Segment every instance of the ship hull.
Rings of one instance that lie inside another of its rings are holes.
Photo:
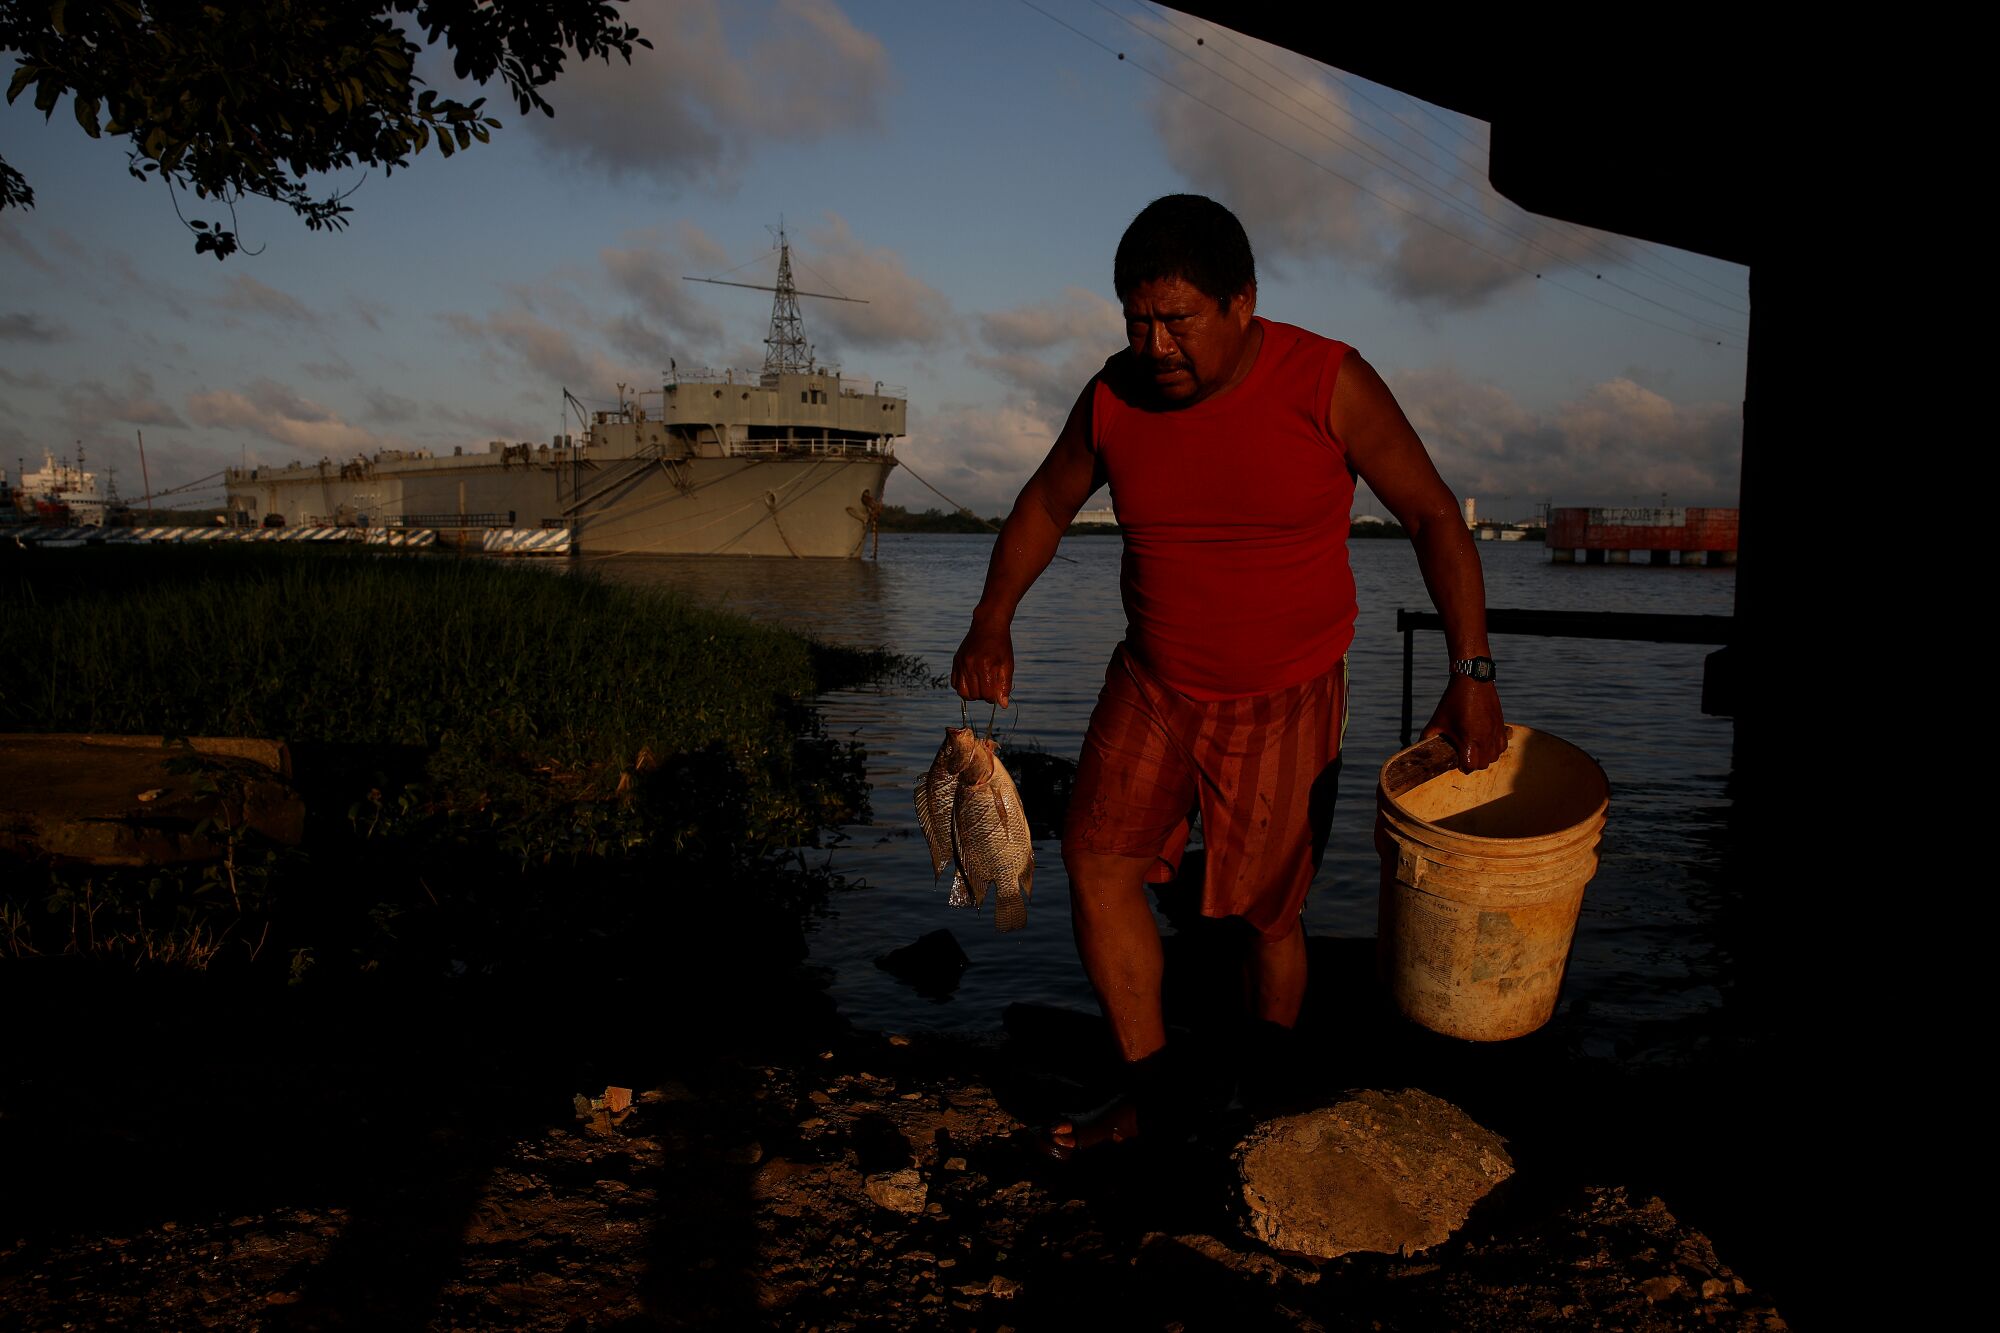
[[[871,499],[879,503],[895,460],[888,453],[742,456],[715,458],[562,460],[522,447],[518,452],[357,465],[250,469],[231,477],[228,503],[257,523],[276,512],[287,525],[333,522],[420,527],[481,526],[519,528],[568,527],[577,551],[592,557],[620,554],[701,554],[812,558],[851,558],[866,554]]]
[[[862,457],[688,459],[661,463],[600,498],[585,490],[589,503],[577,513],[576,543],[587,557],[621,554],[704,554],[782,557],[851,558],[866,555],[870,497],[879,502],[894,462],[889,456]]]

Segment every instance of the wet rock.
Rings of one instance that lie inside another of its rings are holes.
[[[1649,1303],[1657,1303],[1670,1297],[1682,1290],[1683,1283],[1680,1277],[1673,1275],[1663,1275],[1648,1279],[1640,1283],[1640,1289]]]
[[[940,928],[877,958],[875,965],[910,984],[919,994],[939,999],[954,992],[970,960],[949,929]]]
[[[1036,838],[1055,838],[1060,836],[1078,767],[1075,761],[1034,748],[1018,748],[1004,744],[997,754],[1014,779],[1031,832]]]
[[[925,1188],[920,1173],[912,1167],[867,1177],[863,1185],[869,1197],[880,1207],[908,1214],[921,1214],[925,1204]]]
[[[1247,1210],[1244,1227],[1255,1237],[1279,1251],[1329,1258],[1357,1251],[1415,1254],[1446,1240],[1465,1219],[1473,1204],[1514,1171],[1502,1140],[1438,1097],[1410,1088],[1398,1093],[1362,1090],[1324,1108],[1263,1122],[1237,1145],[1235,1161]]]
[[[1282,1283],[1309,1285],[1317,1282],[1320,1276],[1316,1269],[1302,1265],[1296,1270],[1263,1252],[1247,1253],[1213,1236],[1197,1233],[1175,1236],[1155,1231],[1144,1238],[1138,1258],[1141,1262],[1175,1272],[1184,1271],[1191,1259],[1205,1260],[1237,1276],[1272,1286]]]

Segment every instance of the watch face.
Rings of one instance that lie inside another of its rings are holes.
[[[1493,680],[1496,675],[1495,665],[1492,659],[1484,656],[1467,659],[1454,664],[1454,669],[1474,680],[1483,682]]]

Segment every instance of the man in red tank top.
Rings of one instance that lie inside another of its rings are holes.
[[[1365,482],[1409,532],[1426,585],[1444,620],[1450,666],[1443,696],[1423,735],[1449,735],[1467,772],[1490,764],[1507,746],[1486,634],[1479,557],[1452,495],[1380,375],[1346,345],[1257,317],[1254,263],[1241,223],[1221,205],[1197,195],[1156,199],[1131,223],[1117,250],[1113,281],[1127,320],[1128,343],[1084,389],[1052,449],[1019,495],[997,541],[971,628],[953,661],[952,683],[962,697],[1008,705],[1013,676],[1010,619],[1083,503],[1107,483],[1125,540],[1121,585],[1128,621],[1087,735],[1063,839],[1078,949],[1129,1073],[1129,1093],[1095,1116],[1053,1126],[1041,1144],[1054,1157],[1181,1122],[1161,1007],[1162,948],[1145,887],[1175,872],[1198,806],[1205,845],[1202,912],[1247,922],[1250,1017],[1267,1034],[1290,1031],[1306,993],[1303,899],[1325,841],[1346,698],[1345,658],[1356,614],[1345,540],[1356,479]]]

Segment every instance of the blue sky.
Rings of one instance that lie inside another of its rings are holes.
[[[784,218],[804,287],[868,298],[868,305],[804,301],[806,327],[824,362],[909,389],[911,433],[899,450],[914,472],[983,513],[1004,511],[1089,374],[1123,339],[1108,276],[1119,231],[1149,198],[1184,189],[1216,195],[1242,216],[1259,256],[1261,313],[1350,341],[1384,373],[1453,487],[1492,517],[1529,517],[1533,504],[1735,503],[1749,301],[1743,267],[1529,216],[1484,186],[1484,125],[1141,0],[943,0],[930,4],[820,0],[632,0],[630,17],[656,44],[631,65],[573,67],[549,92],[557,117],[524,119],[493,89],[505,126],[486,147],[361,180],[347,232],[311,234],[285,211],[250,202],[237,210],[248,253],[221,263],[195,253],[164,188],[131,180],[118,145],[84,139],[65,105],[48,124],[24,101],[0,112],[0,150],[36,190],[37,208],[0,213],[0,467],[83,445],[129,497],[140,490],[135,432],[143,430],[155,487],[190,481],[242,459],[270,464],[402,447],[545,439],[561,428],[560,391],[608,404],[618,384],[656,384],[669,356],[687,365],[757,365],[770,307],[761,293],[682,282],[684,274],[768,283],[777,264],[769,229]],[[905,473],[887,498],[918,509],[939,502]]]

